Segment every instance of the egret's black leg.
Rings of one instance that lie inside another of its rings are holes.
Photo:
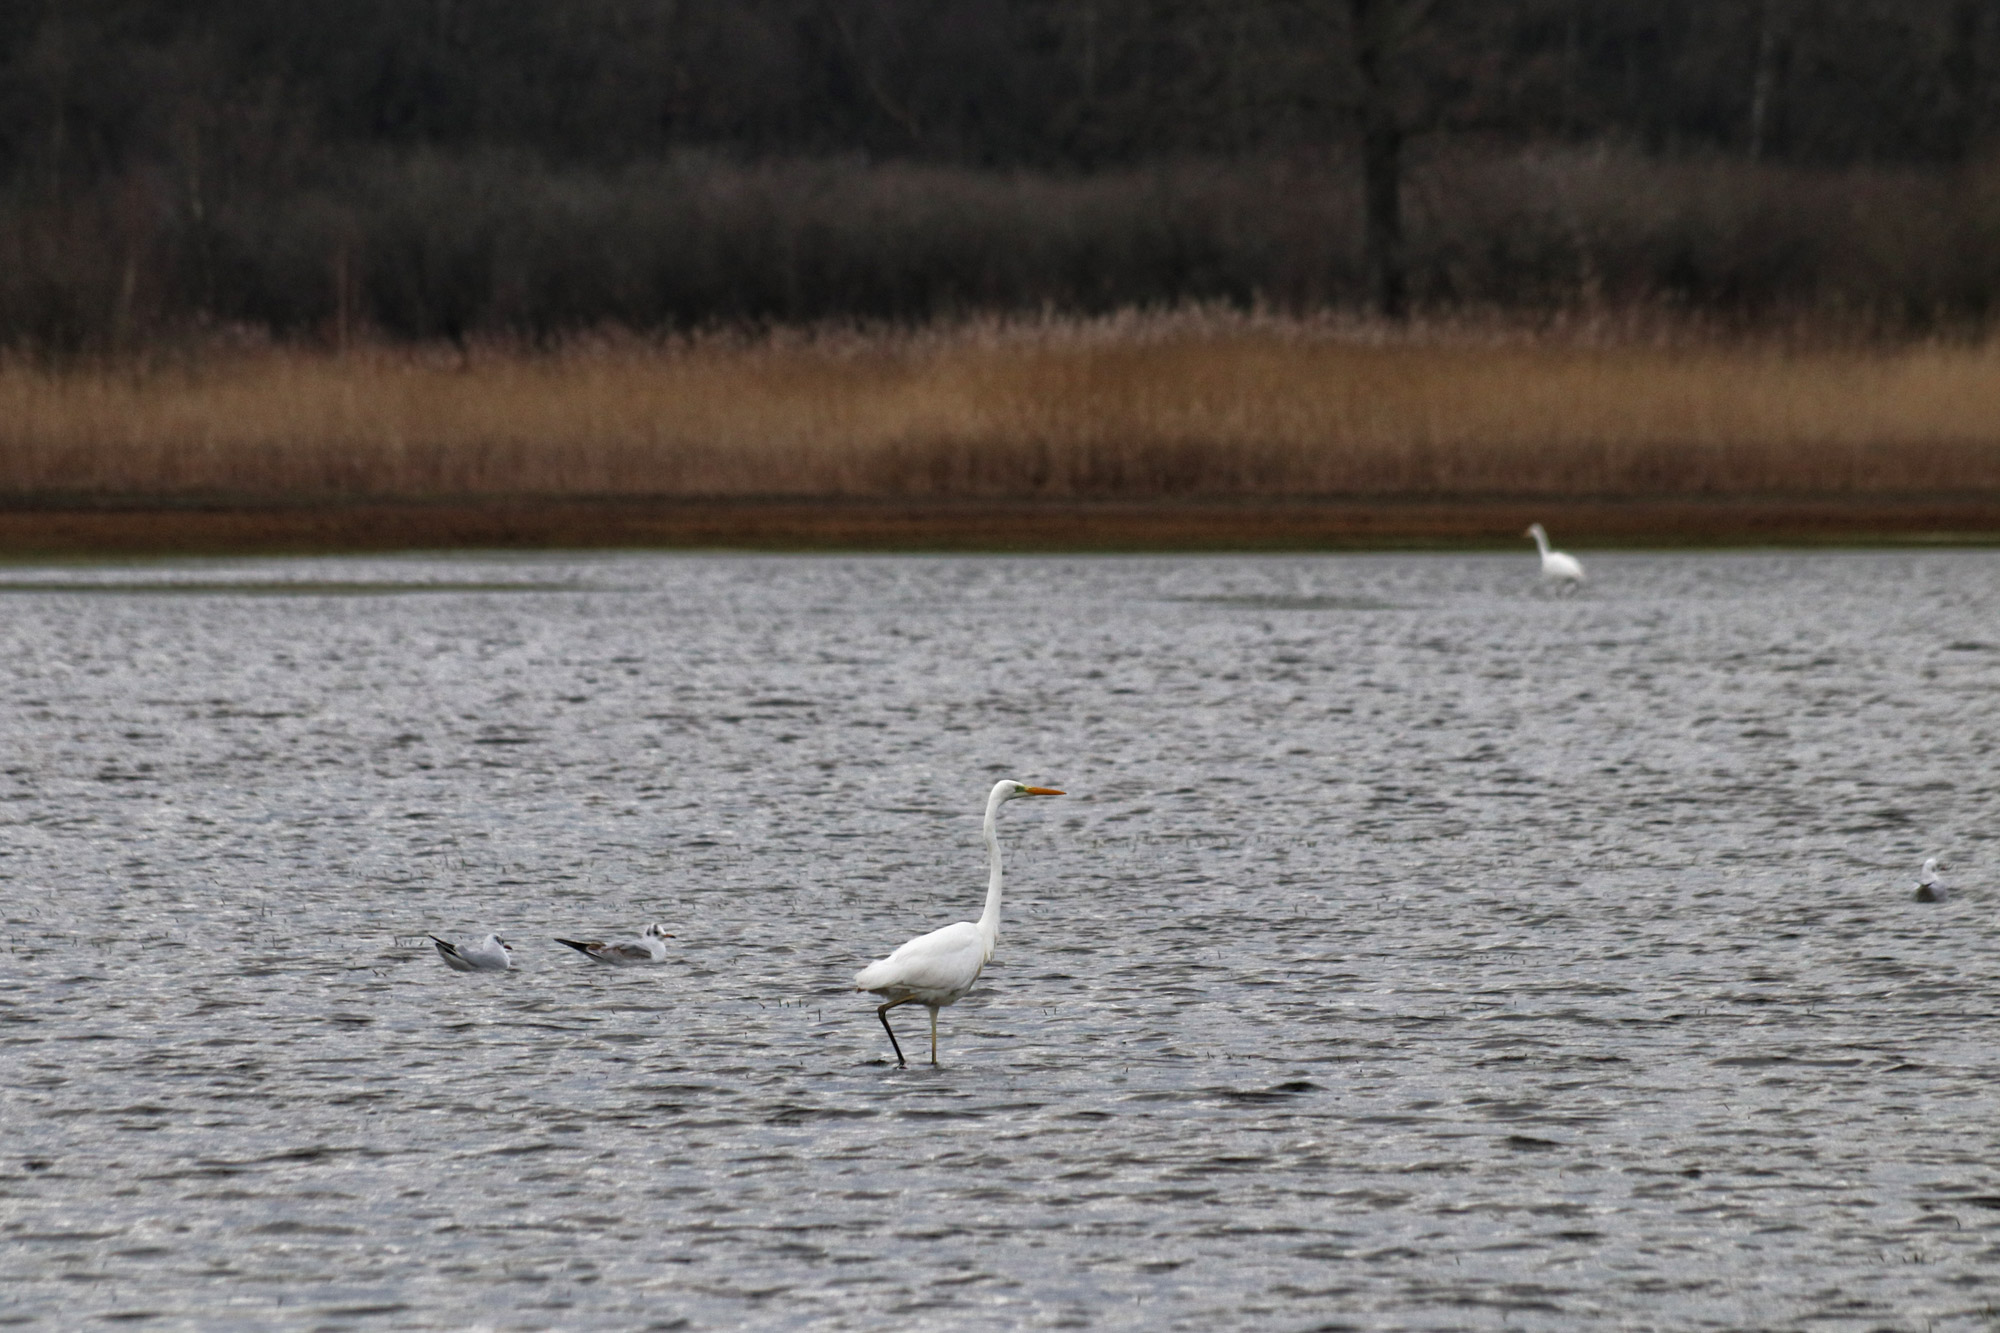
[[[903,997],[905,998],[888,1002],[878,1007],[878,1016],[897,1054],[899,1067],[906,1067],[906,1061],[887,1017],[888,1010],[911,1001],[915,997]]]
[[[930,1018],[932,1057],[931,1062],[935,1068],[938,1064],[937,1055],[937,1026],[939,1009],[933,1005],[929,1010]]]

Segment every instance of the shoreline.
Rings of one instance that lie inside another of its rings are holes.
[[[1541,521],[1570,548],[2000,544],[2000,495],[1694,497],[1650,499],[1463,499],[1092,501],[919,501],[786,498],[558,497],[270,502],[207,500],[17,498],[0,503],[0,555],[10,559],[359,553],[428,549],[710,549],[836,551],[1138,552],[1514,548],[1528,522]]]
[[[968,323],[909,330],[784,330],[655,344],[614,338],[554,347],[217,348],[178,365],[45,369],[0,360],[0,554],[93,555],[476,548],[700,548],[831,550],[1245,550],[1516,546],[1533,520],[1566,546],[2000,542],[2000,340],[1841,347],[1684,334],[1659,341],[1557,331],[1500,336],[1447,328],[1383,330],[1324,321],[1194,311],[1091,320]]]

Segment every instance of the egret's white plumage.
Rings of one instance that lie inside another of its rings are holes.
[[[512,967],[511,946],[494,934],[489,934],[478,945],[468,946],[458,945],[434,935],[429,936],[434,942],[437,952],[446,964],[454,970],[463,972],[508,970]]]
[[[939,1009],[960,999],[970,991],[997,945],[1002,893],[1002,860],[996,829],[999,807],[1019,797],[1064,795],[1060,790],[1030,786],[1004,779],[993,786],[987,804],[982,832],[989,851],[990,877],[984,911],[977,922],[958,922],[907,941],[888,956],[856,973],[855,988],[885,997],[877,1012],[897,1054],[898,1066],[907,1064],[887,1016],[890,1009],[912,1002],[925,1005],[930,1012],[932,1063],[937,1064],[937,1017]]]
[[[1525,534],[1534,538],[1539,549],[1542,577],[1560,588],[1572,589],[1581,585],[1585,578],[1582,565],[1577,559],[1565,553],[1551,549],[1544,527],[1539,523],[1534,523],[1527,530]]]
[[[629,966],[665,962],[667,951],[664,941],[673,937],[660,922],[647,925],[638,938],[621,941],[580,941],[555,937],[555,941],[579,952],[599,963],[615,966]]]
[[[1938,875],[1938,861],[1936,857],[1929,857],[1923,864],[1914,895],[1915,900],[1921,902],[1945,902],[1948,898],[1948,891]]]

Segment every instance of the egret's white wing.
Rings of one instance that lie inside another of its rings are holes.
[[[888,989],[928,992],[961,991],[974,983],[988,958],[978,927],[971,922],[959,922],[910,940],[889,955],[856,973],[856,988],[870,991]]]

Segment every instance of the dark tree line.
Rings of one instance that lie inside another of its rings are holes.
[[[1222,300],[1283,304],[1546,303],[1595,297],[1671,298],[1700,305],[1826,304],[1982,314],[1990,298],[1982,241],[1995,206],[1983,167],[2000,121],[2000,4],[1993,0],[563,0],[9,0],[0,19],[0,340],[60,347],[113,344],[200,321],[249,321],[289,333],[369,327],[417,337],[500,328],[542,334],[609,319],[639,325],[851,315],[914,319],[970,308]],[[1910,215],[1901,232],[1882,201],[1901,193]]]

